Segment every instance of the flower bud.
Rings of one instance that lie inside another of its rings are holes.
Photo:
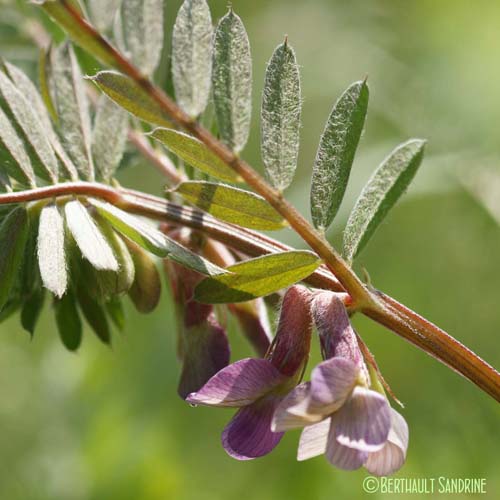
[[[217,320],[212,305],[199,303],[193,300],[194,288],[203,277],[196,272],[169,260],[164,260],[164,267],[171,286],[174,302],[176,306],[177,322],[178,355],[182,362],[182,371],[178,387],[178,393],[182,398],[186,398],[188,394],[198,391],[212,376],[226,366],[229,362],[230,351],[227,336],[224,330]],[[196,245],[191,232],[184,230],[177,230],[170,232],[170,237],[194,250]]]
[[[132,258],[134,264],[135,274],[134,280],[130,289],[128,292],[129,296],[137,310],[142,313],[148,313],[154,310],[158,304],[161,294],[161,282],[159,273],[156,264],[149,254],[131,240],[125,239],[125,242]]]
[[[337,297],[335,293],[328,291],[321,291],[315,295],[312,306],[312,314],[318,331],[324,360],[335,357],[340,357],[348,359],[360,367],[364,363],[357,340],[356,334],[351,325],[349,317],[342,301]]]
[[[290,377],[303,371],[309,355],[312,328],[311,305],[311,293],[306,287],[298,285],[294,285],[287,290],[284,296],[281,307],[277,331],[270,353],[268,354],[268,358],[275,367],[283,374]]]
[[[228,365],[230,354],[229,344],[224,330],[217,321],[214,314],[211,312],[200,322],[192,321],[191,325],[186,320],[179,336],[182,353],[182,370],[178,388],[179,395],[184,399],[191,393],[197,391],[215,374]],[[192,305],[197,303],[191,302],[186,309],[188,315]],[[203,317],[200,311],[196,311],[195,316]]]

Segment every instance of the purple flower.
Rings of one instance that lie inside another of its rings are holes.
[[[305,367],[309,352],[312,324],[310,309],[310,292],[302,286],[293,286],[286,292],[282,304],[276,336],[269,351],[264,359],[243,359],[228,366],[216,374],[197,392],[191,394],[186,398],[189,403],[211,406],[240,408],[222,433],[222,444],[229,455],[240,460],[248,460],[265,455],[274,449],[283,436],[283,432],[272,432],[271,422],[276,409],[283,398],[298,382]]]
[[[202,304],[191,301],[186,304],[183,324],[180,325],[179,346],[182,362],[182,369],[178,387],[178,394],[185,399],[190,393],[199,389],[217,372],[228,365],[230,356],[230,349],[226,333],[217,320],[214,313],[210,310],[204,317],[195,309]],[[200,321],[192,321],[196,318]]]
[[[229,364],[230,348],[225,330],[218,322],[214,312],[213,306],[199,303],[193,300],[193,292],[197,283],[202,279],[201,275],[172,261],[165,260],[165,270],[170,282],[177,316],[177,344],[178,356],[182,362],[182,369],[178,387],[178,393],[183,399],[192,392],[199,389],[217,372]],[[190,246],[190,233],[185,234],[181,231],[175,231],[169,235],[184,245]]]
[[[331,464],[342,469],[353,470],[364,465],[371,473],[379,475],[391,474],[400,468],[404,462],[408,443],[408,429],[404,418],[391,408],[385,396],[369,388],[370,379],[357,342],[356,336],[342,302],[332,292],[320,292],[314,299],[312,309],[313,317],[317,327],[325,360],[312,370],[311,381],[299,385],[281,402],[273,418],[272,428],[275,432],[304,426],[299,445],[298,460],[304,460],[324,453]]]

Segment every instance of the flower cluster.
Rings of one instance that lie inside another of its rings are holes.
[[[303,427],[298,450],[298,460],[304,460],[324,453],[331,464],[344,470],[353,470],[363,466],[374,475],[387,475],[396,472],[404,463],[408,444],[408,427],[402,416],[391,408],[384,394],[374,389],[381,385],[372,379],[365,363],[343,302],[335,293],[324,291],[315,292],[297,285],[288,289],[283,298],[276,335],[269,350],[263,359],[244,359],[227,366],[211,377],[201,389],[188,395],[186,400],[195,405],[239,408],[237,413],[223,431],[222,444],[229,455],[241,460],[253,459],[269,453],[280,441],[285,431]],[[317,329],[324,361],[312,370],[310,381],[300,383],[308,360],[313,324]]]

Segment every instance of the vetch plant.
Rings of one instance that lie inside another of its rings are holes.
[[[335,103],[323,131],[313,167],[310,197],[311,223],[288,202],[284,193],[293,181],[298,159],[302,100],[297,57],[288,38],[280,43],[270,58],[265,75],[260,121],[263,177],[242,158],[250,132],[252,76],[251,46],[242,21],[232,9],[214,27],[206,0],[185,0],[177,15],[172,35],[171,96],[156,84],[153,77],[163,51],[163,2],[159,0],[88,0],[85,5],[67,0],[39,0],[35,2],[68,34],[68,40],[42,48],[39,89],[17,66],[3,60],[0,69],[0,319],[19,311],[23,327],[33,336],[41,309],[49,293],[61,342],[72,351],[82,343],[82,316],[103,343],[112,343],[113,329],[124,329],[123,297],[127,294],[139,312],[150,313],[157,306],[162,288],[157,262],[161,258],[177,314],[178,353],[182,366],[178,392],[191,405],[234,407],[238,411],[221,435],[224,449],[236,459],[253,459],[271,452],[286,430],[303,428],[297,453],[300,461],[323,453],[335,467],[350,470],[363,466],[374,475],[387,475],[399,470],[406,458],[409,431],[404,417],[390,407],[387,394],[397,402],[364,340],[351,326],[350,317],[360,312],[414,344],[500,401],[500,376],[497,371],[444,331],[361,279],[351,265],[410,184],[424,158],[425,140],[411,139],[395,148],[380,164],[357,200],[344,230],[342,255],[324,237],[343,200],[367,115],[369,92],[366,79],[351,84]],[[122,186],[116,177],[128,144],[165,176],[165,199]],[[255,351],[255,357],[232,362],[224,320],[226,312],[235,316],[243,334]],[[286,227],[298,233],[310,250],[293,249],[262,233]],[[310,381],[303,381],[315,326],[324,360],[312,370]],[[104,66],[93,75],[83,75],[73,42]],[[279,298],[281,304],[276,334],[272,334],[267,307]]]

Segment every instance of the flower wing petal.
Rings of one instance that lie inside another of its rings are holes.
[[[222,434],[222,443],[224,448],[229,455],[239,460],[249,460],[263,456],[267,454],[275,448],[283,436],[283,432],[276,433],[271,431],[271,423],[274,412],[281,399],[271,395],[240,409],[226,427]]]
[[[310,382],[304,382],[293,389],[281,402],[275,412],[272,422],[271,427],[274,432],[279,431],[284,431],[302,427],[318,421],[323,417],[316,415],[310,415],[307,411],[310,386]]]
[[[350,360],[336,356],[321,363],[313,369],[311,376],[311,395],[308,408],[310,413],[328,415],[339,409],[346,401],[354,387],[359,373],[359,367]]]
[[[326,419],[318,423],[305,427],[300,436],[299,445],[297,455],[297,460],[302,461],[319,455],[325,453],[327,444],[331,419]]]
[[[336,434],[335,423],[332,418],[332,421],[329,432],[325,454],[329,462],[336,467],[345,470],[355,470],[361,467],[366,461],[368,456],[367,452],[345,446],[338,442]]]
[[[224,368],[212,377],[208,381],[198,392],[192,393],[185,399],[190,403],[210,406],[229,407],[243,407],[255,401],[285,380],[285,378],[268,360],[248,358],[236,362]]]
[[[381,450],[369,454],[365,467],[372,475],[383,476],[392,474],[401,468],[405,461],[408,444],[408,427],[404,418],[397,412],[391,408],[391,427],[387,442]]]
[[[372,390],[359,386],[354,389],[351,396],[340,410],[331,417],[337,441],[342,445],[365,452],[372,452],[380,450],[387,440],[391,424],[391,409],[385,397]]]

